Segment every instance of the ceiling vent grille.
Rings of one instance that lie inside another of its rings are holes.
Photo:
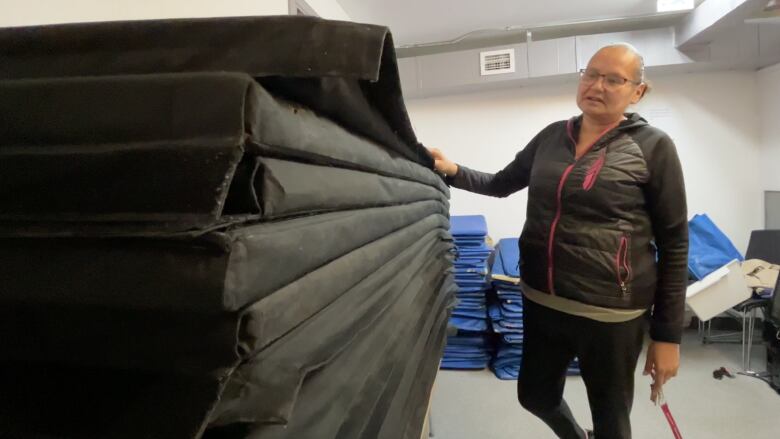
[[[481,76],[511,73],[515,73],[515,53],[514,49],[505,49],[501,50],[480,52],[480,60]]]

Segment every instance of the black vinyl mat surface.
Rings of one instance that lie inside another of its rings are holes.
[[[432,168],[433,160],[416,138],[403,102],[392,38],[386,27],[302,17],[244,17],[75,24],[0,29],[0,404],[0,438],[22,439],[273,439],[418,439],[442,347],[454,295],[448,188]]]

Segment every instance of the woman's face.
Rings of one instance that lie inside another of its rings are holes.
[[[629,105],[637,103],[641,98],[646,85],[637,83],[642,79],[637,77],[638,60],[633,53],[623,47],[610,47],[601,50],[592,57],[585,72],[581,77],[577,95],[577,104],[584,114],[594,118],[606,121],[618,120],[622,116]]]

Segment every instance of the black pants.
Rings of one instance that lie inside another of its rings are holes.
[[[647,317],[643,316],[627,322],[617,323],[604,323],[563,313],[537,304],[525,298],[524,303],[524,338],[522,363],[518,387],[518,397],[522,406],[545,422],[562,439],[580,439],[585,437],[585,432],[576,422],[562,397],[567,369],[574,357],[578,357],[582,376],[586,387],[592,415],[595,437],[599,439],[631,439],[630,413],[634,394],[634,373],[642,346]]]

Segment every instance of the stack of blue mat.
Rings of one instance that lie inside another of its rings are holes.
[[[491,363],[491,367],[498,379],[513,380],[518,378],[522,359],[523,327],[523,299],[522,288],[520,284],[519,259],[519,247],[517,238],[501,239],[496,247],[495,257],[491,269],[491,280],[496,293],[496,300],[489,305],[489,315],[493,331],[500,336],[495,355]],[[576,376],[580,373],[578,360],[576,358],[569,367],[567,374]]]
[[[696,280],[700,280],[727,264],[733,260],[744,261],[744,258],[731,241],[706,214],[696,214],[689,222],[689,245],[688,268],[690,277]]]
[[[488,260],[492,252],[491,248],[486,245],[487,229],[485,218],[481,216],[451,216],[451,233],[454,239],[458,255],[454,263],[455,269],[455,278],[458,288],[458,304],[453,312],[449,325],[457,329],[457,334],[448,338],[441,367],[445,369],[485,369],[490,361],[492,351],[489,334],[490,333],[486,293],[491,289],[488,274]]]
[[[522,355],[523,329],[523,299],[520,285],[518,239],[501,239],[496,247],[496,253],[491,269],[491,279],[496,292],[496,300],[490,304],[489,311],[492,326],[492,330],[500,336],[495,356],[491,364],[492,369],[498,378],[509,380],[517,379],[519,372]]]

